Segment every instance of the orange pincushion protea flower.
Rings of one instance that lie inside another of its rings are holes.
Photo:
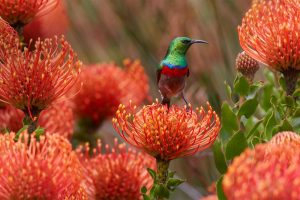
[[[93,181],[95,188],[95,196],[97,200],[107,200],[128,199],[135,200],[142,199],[140,188],[145,186],[149,189],[153,182],[146,169],[155,167],[155,160],[146,154],[137,152],[130,148],[126,150],[125,144],[118,144],[116,139],[115,144],[112,148],[107,145],[105,153],[102,153],[101,141],[98,141],[97,148],[93,150],[93,155],[89,156],[90,149],[88,145],[77,149],[78,155],[88,173],[87,173]]]
[[[209,104],[208,105],[208,109],[207,113],[203,108],[187,111],[185,107],[180,107],[176,105],[171,106],[169,109],[165,106],[158,103],[152,103],[154,104],[143,107],[140,111],[136,111],[136,106],[128,106],[120,105],[115,117],[113,120],[113,125],[120,135],[129,143],[139,148],[144,150],[151,155],[158,159],[168,161],[180,157],[191,155],[208,148],[215,140],[220,129],[220,122],[218,117]]]
[[[285,0],[270,0],[266,1],[260,1],[254,4],[250,10],[246,14],[243,20],[242,25],[238,27],[240,43],[245,52],[253,58],[263,63],[268,65],[272,68],[281,72],[283,72],[291,68],[296,70],[300,70],[300,52],[296,49],[300,48],[298,41],[300,38],[300,28],[298,25],[298,20],[300,16],[300,12],[291,5],[292,4]]]
[[[270,142],[268,143],[276,145],[281,144],[293,143],[300,146],[300,137],[297,133],[289,131],[286,131],[278,133],[270,140]]]
[[[31,51],[25,48],[23,52],[17,49],[0,64],[0,100],[11,104],[28,114],[37,115],[42,110],[46,108],[54,101],[58,99],[71,89],[77,80],[81,63],[77,59],[76,55],[69,44],[68,44],[63,37],[61,39],[55,38],[54,40],[50,39],[43,41],[38,40],[35,44],[35,50]]]
[[[235,199],[242,200],[250,200],[254,199],[267,200],[271,199],[276,200],[286,199],[293,200],[299,199],[300,185],[300,157],[299,138],[297,138],[298,142],[293,142],[295,137],[287,134],[278,134],[274,140],[272,139],[270,143],[256,145],[254,149],[246,149],[240,156],[235,158],[231,166],[229,166],[228,170],[223,179],[223,189],[228,199],[235,200]]]
[[[83,84],[79,93],[74,97],[75,111],[79,117],[91,119],[96,125],[102,120],[114,114],[117,109],[119,104],[127,102],[131,99],[135,104],[139,104],[147,97],[149,88],[148,79],[139,61],[132,61],[128,59],[124,61],[124,70],[113,64],[104,64],[94,65],[83,68],[80,78]]]
[[[40,116],[38,120],[38,125],[44,128],[45,128],[45,133],[48,134],[55,133],[59,135],[63,136],[70,139],[73,134],[75,121],[73,113],[73,106],[71,102],[69,101],[60,101],[62,102],[57,102],[47,109],[41,112]]]
[[[299,7],[296,6],[296,3],[290,0],[269,0],[265,1],[257,1],[246,14],[243,20],[242,25],[238,27],[240,44],[246,53],[253,58],[267,65],[273,69],[282,72],[285,76],[287,87],[287,93],[290,94],[294,91],[300,68],[300,50],[299,52],[300,44],[299,42],[300,38],[300,28],[299,24],[300,12]]]
[[[14,141],[15,133],[0,135],[0,180],[0,199],[41,199],[50,200],[73,199],[87,199],[86,194],[81,188],[82,171],[82,167],[76,155],[72,150],[71,144],[65,138],[55,135],[41,136],[39,142],[31,135],[30,142],[28,133],[23,132],[18,142]]]
[[[0,16],[10,24],[13,26],[20,25],[24,25],[28,23],[36,16],[40,16],[45,14],[52,10],[56,6],[59,1],[60,0],[0,0]]]

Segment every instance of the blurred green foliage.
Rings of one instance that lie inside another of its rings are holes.
[[[252,148],[258,143],[263,143],[269,141],[276,133],[283,131],[293,131],[297,133],[300,131],[300,120],[299,111],[300,107],[299,94],[299,82],[296,90],[292,96],[286,95],[286,87],[282,74],[264,69],[264,81],[257,81],[253,83],[249,83],[242,75],[238,74],[234,82],[234,86],[232,88],[228,85],[226,85],[227,89],[228,101],[223,102],[221,114],[222,127],[219,139],[214,145],[214,154],[215,162],[220,173],[223,174],[227,172],[227,165],[229,165],[235,157],[240,155],[246,148]],[[217,183],[217,188],[219,199],[224,199],[222,192],[221,177]]]

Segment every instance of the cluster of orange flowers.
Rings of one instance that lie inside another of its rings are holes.
[[[62,3],[57,0],[18,0],[14,2],[3,0],[0,6],[0,127],[1,134],[0,139],[0,199],[73,199],[141,199],[140,189],[145,185],[149,191],[154,181],[145,169],[150,168],[155,169],[155,157],[164,160],[172,160],[176,158],[194,154],[207,148],[213,143],[217,136],[220,128],[220,120],[209,104],[207,112],[202,108],[187,111],[185,107],[173,106],[169,109],[158,103],[146,106],[139,110],[133,104],[139,106],[146,100],[151,100],[148,94],[149,89],[148,78],[139,60],[124,59],[123,69],[115,64],[99,64],[87,65],[83,67],[72,47],[63,36],[57,37],[29,40],[23,38],[24,25],[29,25],[35,17],[45,15]],[[88,119],[98,126],[107,118],[116,114],[113,120],[114,127],[125,140],[144,151],[139,152],[115,141],[114,147],[105,146],[106,151],[102,152],[102,145],[99,140],[96,148],[90,148],[89,144],[79,147],[74,151],[69,140],[73,136],[76,120]],[[34,130],[30,131],[26,119],[35,123]],[[45,129],[41,136],[41,130],[35,126]]]

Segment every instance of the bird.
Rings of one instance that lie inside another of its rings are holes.
[[[187,106],[188,109],[189,105],[184,95],[184,89],[186,84],[186,80],[189,75],[189,70],[187,61],[186,54],[191,45],[197,43],[203,43],[207,44],[209,43],[203,40],[198,40],[192,39],[188,37],[177,37],[171,41],[166,54],[158,66],[156,73],[156,77],[157,83],[162,99],[161,104],[166,105],[169,109],[172,97],[179,96],[183,99]]]

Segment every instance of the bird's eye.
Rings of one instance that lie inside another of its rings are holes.
[[[183,40],[182,43],[185,44],[189,44],[191,42],[188,40]]]

